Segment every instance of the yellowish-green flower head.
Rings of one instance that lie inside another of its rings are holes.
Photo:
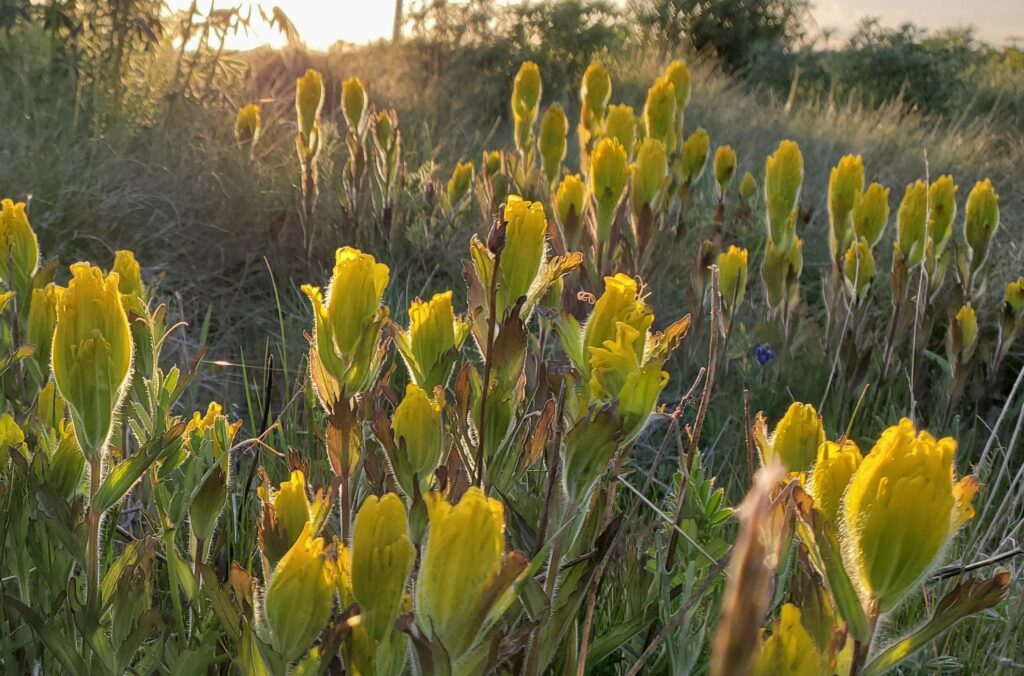
[[[630,327],[638,334],[645,335],[653,322],[654,316],[653,310],[640,295],[640,288],[636,280],[622,273],[604,278],[604,291],[597,301],[585,325],[583,333],[583,354],[586,359],[592,350],[598,348],[617,337],[617,324],[624,324]],[[639,350],[637,358],[642,359],[644,346],[642,342],[636,346]]]
[[[958,187],[954,183],[953,178],[947,174],[935,180],[929,188],[928,209],[928,234],[933,244],[937,256],[941,255],[953,231],[953,225],[957,208],[955,197]]]
[[[923,258],[926,241],[926,227],[928,188],[923,181],[918,181],[908,185],[898,211],[898,234],[897,241],[899,249],[910,267],[916,266]]]
[[[841,226],[843,221],[852,211],[857,194],[863,190],[864,184],[864,166],[860,155],[846,155],[840,159],[839,163],[831,169],[828,196],[828,202],[830,215],[833,229]]]
[[[1005,290],[1004,299],[1006,304],[1011,310],[1015,317],[1020,317],[1024,312],[1024,275],[1016,280],[1007,283]]]
[[[636,437],[643,428],[657,403],[658,398],[668,381],[668,373],[661,370],[663,359],[643,360],[648,335],[624,322],[617,322],[615,326],[614,338],[589,349],[590,383],[590,396],[593,401],[602,402],[616,401],[618,405],[617,412],[621,420],[625,440],[629,441]]]
[[[809,492],[819,513],[830,522],[836,523],[844,495],[852,477],[862,461],[863,457],[857,445],[853,442],[844,438],[837,442],[827,441],[819,446],[810,481]]]
[[[474,177],[474,166],[472,162],[459,162],[454,169],[452,174],[447,184],[447,194],[450,207],[453,208],[469,193]]]
[[[6,470],[10,449],[14,447],[24,458],[28,459],[28,451],[23,430],[16,422],[9,412],[0,413],[0,469]]]
[[[399,447],[399,456],[393,469],[400,487],[407,496],[414,496],[416,485],[422,494],[429,488],[434,473],[441,461],[444,449],[441,422],[443,402],[433,400],[423,388],[411,383],[407,385],[405,396],[395,411],[392,422],[395,440]]]
[[[856,471],[844,498],[842,515],[845,533],[844,558],[865,599],[877,601],[882,612],[890,611],[911,591],[933,565],[951,535],[974,514],[970,502],[977,488],[977,479],[971,476],[955,483],[953,461],[957,446],[956,440],[948,437],[937,440],[926,431],[916,432],[910,419],[905,419],[885,431]]]
[[[529,123],[536,119],[542,90],[542,82],[539,67],[535,63],[527,61],[521,65],[514,81],[511,105],[517,121],[524,121]]]
[[[676,110],[676,98],[674,85],[664,76],[660,76],[649,89],[644,109],[644,119],[646,136],[660,140],[668,148],[675,148],[678,136]]]
[[[782,606],[779,619],[772,623],[770,636],[762,637],[760,650],[754,670],[755,676],[817,676],[822,673],[823,661],[822,656],[810,635],[801,622],[802,613],[795,605],[788,603]]]
[[[236,118],[235,127],[235,138],[238,143],[244,145],[249,145],[254,144],[258,141],[261,129],[261,107],[257,104],[253,103],[242,106],[239,110]]]
[[[428,392],[433,392],[435,387],[446,385],[455,359],[469,331],[469,322],[455,314],[452,302],[452,291],[435,294],[428,302],[416,298],[411,304],[409,310],[409,329],[396,335],[396,344],[408,368],[412,381]]]
[[[889,202],[890,190],[878,183],[871,183],[866,190],[856,195],[852,216],[854,235],[858,238],[866,239],[870,246],[874,246],[880,240],[888,221],[890,211]]]
[[[972,269],[977,269],[983,261],[988,249],[989,242],[999,225],[999,197],[989,179],[977,182],[968,197],[966,205],[965,236],[968,244],[972,251]]]
[[[395,493],[388,493],[381,497],[371,495],[363,502],[354,521],[351,554],[351,581],[353,593],[360,609],[361,623],[373,641],[382,642],[392,629],[402,603],[406,582],[416,555],[411,542],[405,508],[400,498]]]
[[[330,392],[318,392],[321,402],[329,410],[342,392],[351,396],[368,388],[375,373],[375,353],[379,339],[380,328],[387,311],[381,307],[381,301],[389,280],[389,268],[370,255],[351,247],[337,248],[333,276],[326,292],[326,302],[319,288],[304,284],[301,289],[311,300],[315,322],[314,340],[315,356],[325,375],[335,382],[328,385]]]
[[[599,61],[592,61],[585,71],[581,88],[581,102],[587,107],[590,112],[599,118],[603,116],[603,112],[610,98],[612,90],[612,84],[610,76],[604,65]]]
[[[735,173],[737,162],[737,157],[734,149],[728,145],[718,146],[714,157],[713,168],[716,183],[718,184],[720,191],[724,192],[731,181]]]
[[[821,419],[813,405],[794,402],[776,426],[770,438],[766,440],[759,439],[763,461],[767,464],[776,457],[788,471],[801,472],[810,469],[817,457],[818,449],[825,441],[825,433]]]
[[[36,347],[34,356],[45,374],[49,367],[53,335],[56,322],[57,306],[64,291],[63,288],[51,282],[42,288],[33,288],[26,329],[26,337],[28,342]]]
[[[483,156],[482,165],[486,176],[490,177],[500,172],[502,167],[502,152],[499,150],[492,150],[488,151],[484,151]]]
[[[278,490],[270,497],[265,494],[263,487],[258,488],[258,492],[262,500],[272,506],[276,515],[278,526],[278,536],[282,539],[281,546],[284,551],[289,550],[297,541],[310,520],[311,516],[304,474],[299,470],[292,470],[289,479],[282,482]]]
[[[288,663],[303,656],[327,624],[334,601],[335,566],[325,550],[323,538],[313,538],[311,523],[306,523],[295,543],[275,567],[265,594],[264,612],[274,646]]]
[[[776,152],[767,158],[765,174],[765,196],[768,213],[768,234],[774,245],[782,253],[788,253],[792,247],[795,236],[794,215],[803,179],[803,157],[798,145],[792,141],[786,140],[781,142]]]
[[[112,271],[118,275],[119,283],[119,291],[124,295],[144,300],[146,295],[145,288],[142,281],[140,267],[133,252],[128,250],[120,250],[115,252],[115,256]]]
[[[717,261],[719,269],[719,287],[722,298],[730,313],[734,312],[736,308],[740,306],[744,298],[748,277],[748,250],[731,245],[728,250],[719,254]]]
[[[36,409],[38,417],[48,429],[56,430],[60,428],[66,411],[66,403],[60,395],[52,379],[48,379],[39,394]]]
[[[616,210],[624,192],[629,174],[626,150],[618,140],[603,137],[598,143],[591,156],[591,164],[589,176],[590,193],[597,207],[598,238],[601,243],[608,241]]]
[[[360,77],[352,77],[342,82],[342,110],[350,130],[357,131],[361,128],[368,105],[368,97]]]
[[[308,146],[311,135],[318,126],[324,99],[324,88],[321,74],[317,70],[309,69],[302,77],[298,78],[296,85],[296,108],[299,126],[303,139]]]
[[[845,253],[843,270],[846,278],[853,289],[857,298],[862,298],[869,287],[876,273],[876,264],[869,244],[866,239],[861,238],[851,244]]]
[[[557,177],[566,153],[566,137],[568,130],[568,121],[564,110],[560,104],[556,103],[548,107],[541,121],[538,143],[541,156],[543,173],[550,186]]]
[[[25,203],[15,203],[9,199],[3,199],[0,203],[0,253],[3,257],[3,263],[0,267],[0,280],[9,285],[16,287],[29,283],[38,268],[39,248],[35,233],[30,226],[25,209]],[[9,271],[13,274],[14,280],[8,279]]]
[[[626,150],[627,157],[632,155],[636,137],[636,118],[633,107],[625,104],[612,104],[608,109],[605,121],[605,136],[618,140]]]
[[[638,146],[635,162],[630,167],[632,178],[631,200],[633,212],[638,215],[646,205],[652,207],[665,185],[668,171],[668,159],[665,147],[661,141],[651,138],[645,138]]]
[[[704,128],[699,128],[684,141],[682,152],[682,158],[679,166],[682,182],[688,185],[693,185],[701,176],[705,168],[710,150],[710,136]]]
[[[750,200],[755,195],[757,188],[757,182],[750,171],[744,173],[738,188],[741,197],[745,200]]]
[[[977,344],[978,334],[978,322],[976,312],[968,301],[960,307],[954,318],[956,340],[954,341],[959,349],[960,358],[964,363],[970,359]]]
[[[500,615],[514,599],[511,588],[516,576],[503,575],[509,556],[505,549],[503,506],[500,501],[486,497],[478,487],[471,487],[456,505],[449,504],[438,492],[426,495],[429,518],[429,534],[423,549],[416,591],[416,616],[421,626],[436,637],[444,647],[454,664],[474,647],[483,623]]]
[[[52,367],[57,386],[70,407],[78,441],[88,458],[94,458],[102,453],[111,432],[114,416],[130,377],[133,349],[129,323],[121,301],[118,276],[115,272],[105,277],[100,269],[85,263],[76,263],[71,266],[72,279],[58,299],[52,350]]]
[[[583,214],[586,189],[582,180],[578,174],[567,174],[561,180],[556,191],[554,209],[556,218],[561,226],[565,228],[570,216],[580,220]]]
[[[676,110],[681,113],[689,101],[691,92],[691,74],[684,60],[674,60],[666,69],[664,75],[668,81],[672,83],[674,90],[676,101]]]
[[[377,144],[382,148],[387,149],[391,141],[393,133],[397,127],[397,114],[392,110],[383,110],[376,113],[373,119],[373,129]]]
[[[500,283],[498,291],[498,319],[503,319],[506,312],[513,307],[519,298],[528,295],[543,265],[546,254],[547,221],[542,202],[530,202],[512,194],[508,199],[504,207],[505,231],[505,241],[500,267]]]

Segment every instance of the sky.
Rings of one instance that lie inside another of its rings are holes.
[[[1024,0],[812,0],[812,16],[821,29],[834,29],[840,36],[849,33],[863,16],[878,16],[884,25],[896,25],[909,21],[930,29],[957,26],[974,25],[980,38],[1001,46],[1010,37],[1024,38]],[[306,44],[313,49],[325,49],[338,40],[360,43],[390,36],[393,22],[394,0],[262,0],[261,4],[268,10],[275,5],[280,6],[295,25]],[[238,49],[246,49],[267,43],[277,47],[284,43],[284,37],[261,22],[253,11],[255,28],[247,35],[235,36],[230,47]],[[239,0],[207,0],[199,5],[207,7],[211,1],[218,7],[238,6]],[[168,0],[172,9],[184,9],[192,0]],[[241,0],[245,4],[253,4],[253,0]],[[407,7],[413,0],[405,0]]]

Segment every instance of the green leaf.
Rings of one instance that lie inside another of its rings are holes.
[[[157,459],[172,446],[173,442],[180,437],[185,427],[184,423],[179,422],[158,439],[149,442],[135,455],[113,468],[104,479],[94,498],[92,507],[100,513],[105,512],[122,498],[153,463]]]
[[[58,660],[69,673],[76,674],[85,674],[89,672],[87,665],[77,653],[74,645],[64,636],[53,630],[50,623],[42,619],[36,612],[13,597],[5,595],[3,599],[4,605],[14,609],[31,628],[47,648]]]

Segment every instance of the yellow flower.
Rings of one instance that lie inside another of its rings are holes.
[[[43,372],[47,373],[49,369],[53,335],[56,322],[57,306],[64,292],[64,288],[50,282],[44,288],[33,288],[26,328],[26,337],[28,342],[36,347],[34,356]]]
[[[616,402],[618,415],[622,422],[624,441],[629,441],[635,438],[643,428],[657,403],[658,398],[668,381],[669,375],[661,369],[664,359],[658,358],[643,361],[647,335],[622,321],[615,324],[615,338],[605,341],[599,346],[589,347],[590,383],[590,397],[598,402]]]
[[[612,87],[610,75],[602,63],[598,61],[592,61],[585,72],[581,88],[581,101],[589,111],[600,119],[604,114],[604,110],[610,98]]]
[[[353,132],[358,133],[362,126],[365,112],[368,105],[368,98],[362,82],[359,77],[352,77],[342,82],[342,110],[348,126]]]
[[[120,293],[127,296],[133,296],[145,300],[145,288],[143,284],[139,265],[133,252],[126,250],[115,251],[115,256],[112,271],[118,274]]]
[[[1007,283],[1004,297],[1006,305],[1011,309],[1012,313],[1015,317],[1020,317],[1024,312],[1024,275],[1015,281]]]
[[[871,183],[865,191],[856,195],[852,216],[854,237],[866,239],[871,248],[879,241],[888,221],[890,209],[888,200],[890,191],[879,183]]]
[[[727,251],[719,254],[717,261],[719,269],[719,285],[720,293],[728,311],[731,315],[744,299],[748,276],[748,250],[731,245]]]
[[[536,116],[541,95],[542,85],[539,67],[534,62],[526,61],[521,66],[515,78],[513,86],[512,103],[513,111],[517,118],[532,121]]]
[[[401,605],[407,579],[416,555],[411,543],[405,508],[400,498],[395,493],[389,493],[380,498],[371,495],[363,503],[354,521],[351,555],[351,581],[353,593],[360,609],[361,623],[373,641],[382,642],[392,630]]]
[[[259,139],[261,128],[261,110],[258,104],[253,103],[241,107],[238,112],[235,124],[235,137],[237,142],[242,145],[255,145]]]
[[[674,90],[676,102],[676,109],[681,114],[690,99],[691,74],[686,64],[683,60],[674,60],[666,69],[664,75],[668,81],[672,83]]]
[[[474,166],[472,162],[459,162],[456,166],[447,184],[447,190],[448,204],[450,209],[454,209],[460,202],[464,196],[468,194],[473,182],[474,172]]]
[[[428,392],[433,392],[435,387],[445,387],[460,349],[469,331],[469,322],[455,315],[452,303],[452,291],[435,294],[428,303],[416,298],[409,307],[409,330],[399,332],[395,337],[396,345],[406,364],[412,381]]]
[[[819,448],[825,441],[825,434],[821,419],[813,405],[794,402],[776,426],[770,438],[765,437],[763,425],[754,436],[760,448],[763,463],[767,465],[773,458],[777,458],[788,471],[801,472],[810,469],[817,457]]]
[[[740,195],[744,200],[748,200],[752,198],[756,192],[757,188],[757,181],[749,171],[744,173],[739,185],[739,191]]]
[[[706,130],[699,128],[684,141],[682,153],[682,159],[680,165],[681,177],[683,184],[693,185],[703,173],[710,149],[710,138]]]
[[[926,226],[928,189],[924,182],[918,181],[907,186],[898,211],[898,236],[897,241],[900,252],[907,261],[909,268],[917,265],[923,258],[926,241]]]
[[[676,95],[674,86],[666,77],[660,76],[648,91],[644,112],[645,129],[647,137],[654,138],[665,144],[666,148],[675,148],[677,141],[677,124]]]
[[[978,323],[975,310],[968,301],[956,313],[951,331],[952,331],[954,349],[962,363],[966,363],[972,355],[977,343],[978,335]]]
[[[349,396],[365,390],[371,385],[377,369],[376,353],[381,325],[387,313],[380,304],[389,279],[389,268],[371,256],[349,246],[337,249],[333,277],[327,289],[326,304],[319,288],[304,284],[302,290],[311,300],[315,321],[313,356],[326,377],[327,382],[320,382],[318,387],[326,387],[330,391],[317,393],[326,409],[330,409],[343,392]]]
[[[585,185],[578,174],[567,174],[562,179],[555,193],[554,214],[560,226],[565,229],[570,218],[580,219],[583,215],[585,195]]]
[[[862,298],[869,287],[876,273],[876,264],[869,245],[866,239],[862,238],[855,242],[851,243],[845,254],[844,263],[844,273],[847,280],[850,284],[857,298]]]
[[[831,230],[831,249],[834,258],[846,250],[852,237],[851,216],[857,197],[863,190],[864,180],[864,168],[860,155],[845,155],[831,171],[828,193],[828,202]]]
[[[440,494],[431,493],[426,496],[430,527],[423,551],[416,591],[416,616],[424,633],[440,642],[454,666],[473,648],[480,635],[494,624],[514,600],[513,584],[526,566],[526,560],[516,552],[505,552],[504,511],[500,501],[486,497],[478,487],[471,487],[456,505],[451,505]]]
[[[300,133],[306,146],[310,146],[311,136],[317,129],[323,104],[324,94],[323,80],[319,72],[310,68],[302,77],[298,78],[296,85],[296,108]]]
[[[646,137],[640,144],[637,151],[636,160],[630,168],[632,179],[631,201],[633,213],[639,215],[645,206],[653,207],[665,184],[668,170],[668,158],[664,144],[656,139]]]
[[[293,470],[289,479],[281,483],[279,489],[268,497],[266,489],[262,486],[257,489],[265,511],[272,511],[274,516],[269,519],[266,513],[263,522],[270,521],[275,525],[272,532],[263,531],[260,535],[260,547],[271,562],[275,562],[295,544],[303,530],[311,520],[311,512],[306,490],[305,476],[301,470]]]
[[[735,172],[737,161],[737,157],[733,148],[727,145],[717,147],[713,164],[713,169],[716,182],[723,193],[731,181]]]
[[[857,469],[847,490],[843,504],[843,519],[845,530],[844,558],[848,568],[854,574],[867,601],[876,601],[881,612],[890,611],[911,591],[933,565],[947,541],[959,526],[974,514],[970,502],[976,489],[976,479],[968,477],[958,483],[954,481],[953,459],[957,448],[956,440],[948,437],[937,440],[926,431],[916,432],[909,418],[885,431]]]
[[[482,165],[485,175],[489,177],[494,175],[501,171],[502,163],[502,152],[499,150],[492,150],[488,151],[484,151]]]
[[[614,104],[609,106],[605,123],[605,136],[618,140],[626,151],[627,157],[632,155],[636,134],[636,118],[633,107],[625,104]]]
[[[597,207],[598,239],[601,244],[608,242],[616,210],[624,192],[629,173],[625,148],[616,139],[604,138],[597,145],[592,154],[590,172],[588,176],[590,193]]]
[[[394,412],[392,423],[396,442],[398,446],[397,457],[392,462],[392,468],[397,482],[407,496],[414,496],[416,487],[422,494],[428,490],[436,469],[441,462],[444,449],[441,422],[441,413],[443,409],[443,401],[434,401],[423,388],[411,383],[407,385],[405,396]]]
[[[64,419],[66,408],[66,403],[58,392],[52,379],[48,379],[39,394],[37,404],[37,415],[47,428],[57,430]]]
[[[794,604],[787,603],[782,606],[779,620],[772,623],[770,636],[762,639],[761,646],[754,671],[755,676],[817,676],[822,673],[822,656],[801,621],[801,612]]]
[[[505,232],[505,245],[502,251],[500,269],[500,282],[497,295],[498,305],[498,321],[504,319],[506,312],[511,309],[519,298],[528,295],[543,265],[546,253],[547,221],[542,202],[530,202],[514,195],[508,198],[504,208]]]
[[[557,179],[560,167],[566,153],[566,137],[568,129],[568,122],[565,112],[560,104],[555,103],[546,110],[541,121],[538,143],[541,156],[544,176],[549,186]]]
[[[71,266],[72,279],[57,303],[57,318],[53,342],[53,371],[57,386],[70,407],[78,442],[90,460],[102,453],[113,426],[113,417],[128,383],[132,363],[133,345],[127,317],[121,302],[118,274],[112,273],[105,278],[101,270],[86,263],[76,263]]]
[[[989,242],[999,225],[999,197],[988,178],[975,184],[967,200],[966,208],[965,233],[966,240],[972,251],[971,264],[972,271],[979,269],[987,254]]]
[[[312,525],[307,523],[295,543],[275,567],[266,592],[264,604],[265,617],[270,629],[273,644],[286,661],[290,662],[302,656],[327,624],[333,604],[335,577],[335,566],[324,550],[324,539],[312,537]]]
[[[582,357],[588,361],[591,351],[616,338],[618,324],[625,324],[640,334],[646,334],[653,322],[654,316],[652,308],[641,298],[639,286],[634,279],[622,273],[604,279],[605,289],[597,301],[585,325],[582,336]],[[586,364],[575,364],[586,376],[588,372]],[[640,344],[638,358],[642,358],[644,345]]]
[[[23,430],[15,421],[9,412],[0,413],[0,470],[6,470],[10,449],[13,448],[18,452],[26,459],[28,458],[28,451]]]
[[[775,246],[770,238],[766,241],[765,255],[762,270],[762,277],[765,283],[766,295],[770,308],[779,309],[789,297],[793,288],[798,282],[802,269],[802,257],[803,239],[796,239],[788,252]]]
[[[36,236],[30,225],[25,210],[26,206],[23,202],[15,203],[9,199],[3,199],[0,203],[0,249],[3,259],[0,269],[0,279],[15,290],[26,289],[37,269],[39,258],[39,248]],[[13,280],[8,278],[8,272],[12,273]]]
[[[795,211],[803,179],[803,156],[796,142],[786,140],[781,142],[775,153],[767,158],[764,183],[768,217],[768,233],[772,242],[780,254],[789,253],[795,239]]]
[[[810,481],[809,492],[819,513],[829,521],[835,523],[838,517],[844,493],[854,473],[862,461],[862,454],[855,443],[844,438],[837,442],[827,441],[819,446]]]
[[[929,188],[928,205],[928,234],[934,246],[936,257],[941,255],[952,233],[956,210],[955,194],[958,188],[954,183],[952,176],[944,175],[934,181]]]

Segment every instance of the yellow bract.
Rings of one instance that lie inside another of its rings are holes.
[[[371,495],[363,503],[354,521],[351,555],[351,581],[353,594],[360,607],[361,623],[373,641],[382,642],[392,630],[405,590],[405,583],[414,563],[415,553],[411,543],[405,508],[400,498],[393,492],[379,498]]]
[[[787,603],[782,606],[779,619],[771,624],[771,636],[762,639],[761,647],[754,671],[756,676],[817,676],[822,673],[822,657],[809,634],[801,622],[801,612],[795,605]]]
[[[625,104],[614,104],[609,106],[605,122],[605,136],[618,140],[626,151],[627,157],[632,155],[636,137],[636,118],[633,107]]]
[[[1004,296],[1005,302],[1009,307],[1015,316],[1020,316],[1024,311],[1024,275],[1016,280],[1007,283]]]
[[[636,156],[636,160],[630,168],[632,178],[631,203],[634,214],[639,214],[645,206],[653,207],[665,184],[668,170],[668,158],[664,144],[660,141],[652,138],[645,138],[639,145]]]
[[[955,194],[958,188],[954,183],[952,176],[944,175],[934,181],[929,188],[928,205],[928,234],[935,248],[936,255],[941,255],[952,233],[956,209]]]
[[[760,448],[763,462],[767,465],[776,457],[786,469],[793,472],[799,472],[809,470],[817,458],[818,449],[825,441],[825,433],[820,416],[812,405],[794,402],[776,426],[770,438],[764,438],[763,427],[755,437]]]
[[[568,129],[568,120],[562,106],[556,103],[547,108],[541,122],[538,143],[541,156],[543,173],[548,185],[552,184],[558,176],[559,170],[566,154],[566,137]]]
[[[368,98],[362,82],[359,77],[352,77],[342,82],[342,110],[349,128],[355,132],[361,129],[368,102]]]
[[[71,265],[72,280],[57,302],[57,320],[53,338],[52,365],[56,383],[62,395],[70,406],[78,441],[88,458],[94,458],[102,452],[112,429],[114,415],[129,379],[133,352],[131,333],[118,289],[119,279],[115,272],[105,277],[100,269],[85,263]]]
[[[414,496],[417,488],[422,494],[428,490],[435,471],[442,459],[443,448],[442,440],[441,414],[444,402],[432,400],[424,389],[410,383],[402,400],[394,412],[392,424],[398,455],[392,462],[395,477],[403,492],[408,496]]]
[[[863,459],[860,450],[854,442],[842,438],[839,442],[827,441],[819,446],[810,481],[809,492],[818,511],[829,521],[835,523],[838,516],[843,497],[851,478]]]
[[[690,97],[691,81],[691,74],[686,64],[683,60],[674,60],[666,69],[664,75],[668,81],[672,83],[674,90],[677,110],[681,113],[689,101]]]
[[[556,190],[554,206],[555,216],[559,224],[565,228],[570,216],[580,220],[583,214],[585,197],[585,185],[578,174],[568,174],[563,177]]]
[[[454,208],[469,191],[472,185],[474,174],[474,166],[472,162],[461,162],[456,165],[447,184],[447,193],[449,208]]]
[[[718,146],[715,155],[713,165],[714,176],[720,190],[724,192],[734,175],[737,163],[737,158],[735,150],[729,145]]]
[[[846,250],[852,236],[852,226],[851,217],[857,196],[863,191],[864,179],[864,169],[861,157],[857,155],[845,155],[831,171],[828,192],[828,202],[831,230],[830,242],[833,256],[837,256]]]
[[[15,203],[9,199],[3,199],[0,203],[0,254],[2,261],[0,268],[0,279],[17,290],[29,283],[38,266],[39,248],[35,233],[30,226],[26,213],[26,204],[21,202]],[[8,279],[9,272],[13,275],[14,279]]]
[[[767,205],[769,237],[780,254],[789,253],[795,239],[795,210],[803,179],[803,156],[796,142],[786,140],[781,142],[776,152],[766,159],[765,179],[765,197]]]
[[[253,103],[241,107],[238,112],[235,124],[235,135],[236,141],[240,144],[254,144],[258,141],[261,129],[261,110],[258,104]]]
[[[435,294],[427,303],[416,298],[409,307],[409,330],[399,332],[395,337],[396,345],[406,364],[412,381],[428,392],[433,392],[435,387],[446,385],[456,357],[469,331],[469,322],[455,315],[452,303],[452,291]]]
[[[874,258],[867,240],[862,238],[855,242],[851,243],[845,254],[843,271],[846,278],[858,299],[862,298],[869,287],[876,273],[876,266]]]
[[[584,74],[581,90],[581,101],[588,109],[590,113],[595,114],[598,118],[603,117],[604,109],[607,104],[611,94],[612,86],[610,75],[602,63],[594,60],[588,67]]]
[[[898,247],[910,267],[917,265],[923,258],[926,242],[926,228],[928,189],[925,183],[921,181],[917,181],[907,186],[898,211]]]
[[[989,178],[975,184],[968,198],[966,206],[965,237],[972,251],[971,268],[976,271],[985,259],[991,238],[999,226],[999,198]]]
[[[618,140],[605,138],[598,143],[591,156],[590,171],[588,175],[590,192],[597,208],[598,236],[599,243],[606,243],[610,237],[611,228],[616,210],[624,192],[629,174],[626,150]]]
[[[853,224],[853,234],[858,238],[865,238],[872,248],[880,239],[888,221],[890,210],[888,201],[890,190],[878,183],[871,183],[863,193],[858,193],[854,204],[852,216]]]
[[[708,132],[700,127],[684,141],[682,152],[682,157],[679,166],[680,178],[684,184],[691,185],[695,183],[703,173],[710,150],[710,138]]]
[[[505,229],[505,242],[500,265],[500,282],[497,297],[498,320],[503,319],[507,311],[513,307],[519,298],[528,295],[543,265],[546,253],[547,221],[542,203],[527,201],[514,195],[508,198],[504,209]]]
[[[857,469],[847,490],[843,505],[843,522],[845,534],[844,556],[848,569],[855,575],[865,599],[877,601],[882,612],[890,611],[910,592],[931,567],[952,533],[973,514],[970,504],[977,482],[970,476],[955,486],[953,460],[957,446],[956,440],[948,437],[937,440],[926,431],[916,432],[910,419],[903,419],[900,423],[887,429]]]
[[[644,112],[645,129],[647,137],[654,138],[661,141],[668,148],[675,148],[678,138],[675,88],[671,81],[661,75],[648,91]]]
[[[324,91],[322,76],[316,70],[310,69],[296,81],[296,109],[299,125],[299,129],[305,143],[309,146],[310,138],[319,122],[321,110],[323,105]]]
[[[748,200],[752,198],[756,192],[757,188],[757,181],[749,171],[745,172],[740,182],[738,190],[740,195],[743,199]]]
[[[601,347],[607,341],[615,340],[617,334],[617,325],[621,323],[630,327],[639,334],[646,334],[654,319],[653,311],[640,296],[640,288],[635,279],[621,273],[604,279],[604,291],[595,304],[583,332],[583,357],[587,359],[592,349]],[[638,357],[642,358],[644,345],[640,344]]]
[[[969,302],[963,305],[957,312],[954,319],[956,329],[954,342],[962,362],[967,362],[972,355],[978,339],[978,322],[976,312]]]
[[[65,289],[53,283],[48,283],[44,288],[33,288],[26,329],[26,337],[29,343],[35,346],[34,357],[45,374],[49,368],[53,335],[56,322],[57,306]]]
[[[512,98],[512,107],[517,119],[532,120],[536,117],[538,105],[541,97],[542,83],[539,67],[535,63],[526,61],[521,66],[514,80]]]
[[[728,250],[718,255],[717,263],[719,268],[719,288],[722,299],[730,313],[734,312],[735,308],[739,307],[744,298],[748,277],[748,250],[731,245]]]

